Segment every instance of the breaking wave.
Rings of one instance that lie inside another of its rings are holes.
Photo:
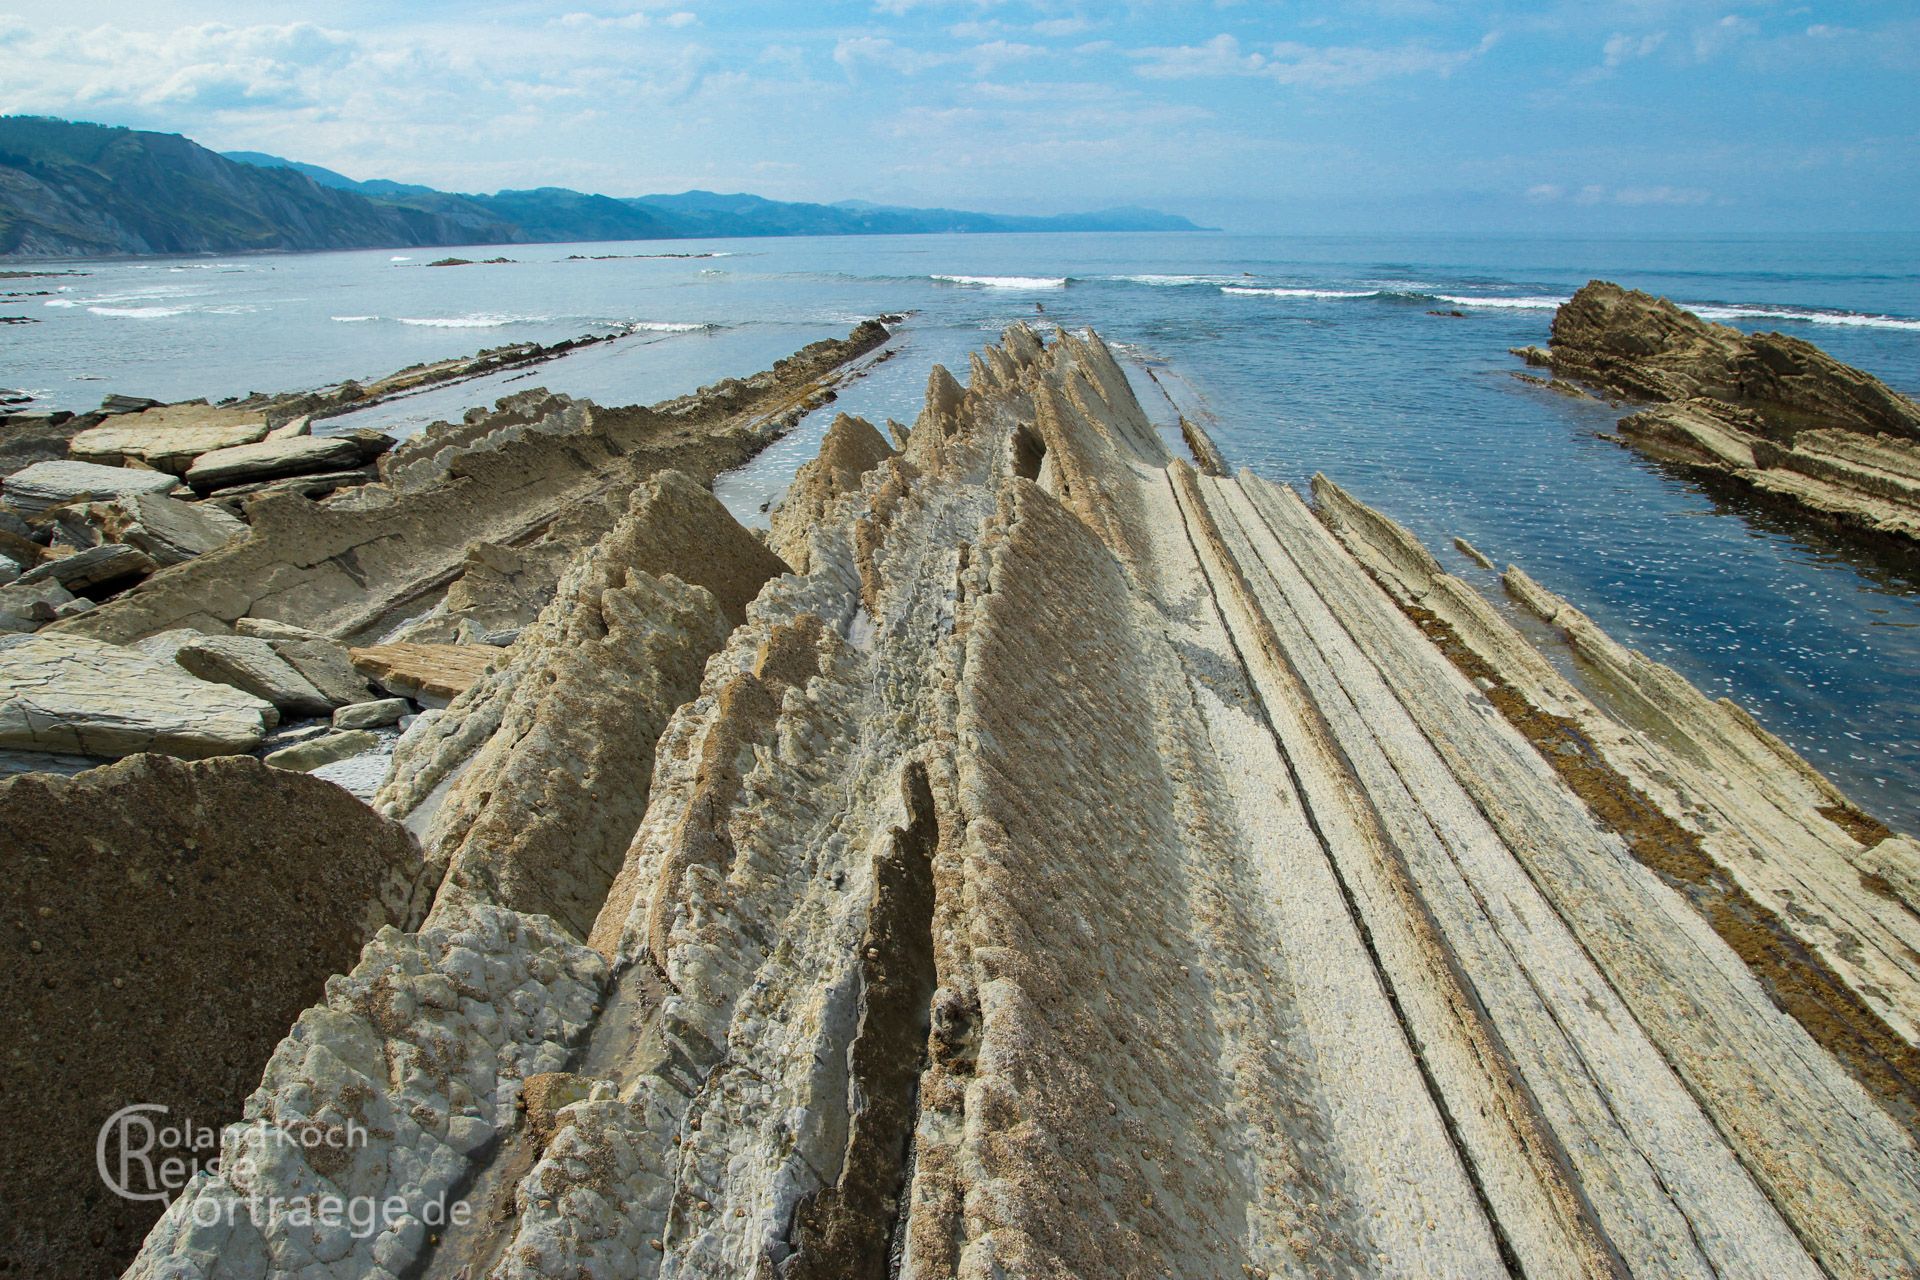
[[[182,307],[116,307],[90,306],[86,309],[92,314],[111,317],[143,319],[162,319],[186,314],[190,308]]]
[[[1065,289],[1069,283],[1067,277],[1006,276],[980,276],[936,274],[929,277],[936,282],[978,287],[1017,290]]]
[[[398,322],[404,325],[420,327],[451,328],[496,328],[517,324],[544,323],[548,317],[507,315],[491,313],[478,313],[455,317],[399,318]]]

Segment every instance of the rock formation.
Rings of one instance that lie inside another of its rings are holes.
[[[1595,280],[1557,311],[1546,361],[1558,379],[1571,379],[1653,407],[1625,418],[1620,425],[1622,438],[1653,457],[1734,477],[1758,495],[1779,500],[1850,530],[1888,537],[1907,547],[1920,537],[1920,407],[1865,373],[1830,358],[1809,342],[1775,333],[1748,335],[1730,327],[1706,322],[1666,300]],[[1536,347],[1519,352],[1532,364],[1543,363]]]
[[[1873,824],[1748,718],[1603,638],[1565,604],[1510,574],[1515,589],[1608,672],[1606,699],[1582,692],[1396,525],[1323,481],[1317,509],[1258,477],[1205,475],[1170,454],[1097,337],[1012,329],[958,381],[936,368],[924,410],[895,453],[846,420],[775,519],[771,543],[802,571],[782,574],[709,513],[710,538],[654,539],[662,511],[700,509],[669,477],[522,562],[557,563],[552,601],[468,692],[409,729],[380,800],[452,868],[420,933],[384,932],[284,1040],[244,1112],[282,1127],[361,1115],[374,1137],[344,1157],[230,1136],[224,1173],[198,1179],[157,1225],[129,1274],[488,1278],[1441,1274],[1881,1276],[1920,1267],[1920,1063],[1914,847]],[[393,1196],[394,1209],[364,1234],[315,1227],[293,1196]]]
[[[70,780],[40,775],[0,781],[0,845],[8,853],[0,891],[10,956],[0,975],[6,1061],[0,1095],[9,1113],[10,1140],[0,1147],[0,1271],[25,1277],[93,1277],[116,1274],[165,1207],[165,1200],[123,1200],[102,1183],[95,1142],[112,1113],[135,1102],[165,1107],[165,1114],[144,1113],[156,1130],[192,1124],[208,1131],[239,1119],[241,1106],[289,1024],[382,926],[417,927],[433,888],[408,834],[328,783],[270,770],[245,757],[186,763],[144,754]],[[191,1141],[161,1145],[140,1160],[138,1126],[102,1156],[118,1179],[121,1155],[134,1152],[122,1184],[135,1193],[180,1189],[148,1186],[144,1176],[167,1158],[209,1155]]]

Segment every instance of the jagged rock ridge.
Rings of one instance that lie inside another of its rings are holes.
[[[1623,689],[1666,716],[1658,733],[1572,694],[1542,657],[1390,522],[1322,484],[1319,511],[1259,478],[1203,475],[1169,455],[1098,338],[1013,331],[975,360],[967,386],[936,369],[925,409],[896,452],[851,425],[776,518],[771,543],[806,569],[768,578],[660,734],[643,807],[626,784],[591,843],[635,825],[591,925],[574,875],[560,916],[527,915],[557,850],[552,840],[493,841],[490,874],[445,887],[424,934],[385,935],[277,1056],[248,1114],[296,1119],[342,1086],[318,1047],[347,1045],[377,1106],[419,1097],[428,1117],[335,1170],[283,1161],[245,1185],[204,1178],[170,1209],[129,1274],[552,1277],[1419,1274],[1898,1275],[1920,1263],[1910,846],[1868,827],[1786,749],[1642,661],[1614,654]],[[690,612],[700,597],[639,564],[637,529],[578,552],[524,652],[448,707],[445,741],[409,751],[381,803],[429,830],[429,860],[461,847],[458,767],[488,796],[542,776],[525,689],[591,676],[578,657],[602,638],[567,615],[634,605],[633,640]],[[194,1215],[296,1185],[399,1194],[404,1218],[344,1250],[287,1215],[203,1231]],[[471,1048],[457,1127],[414,1063],[435,1037]],[[419,1215],[450,1187],[476,1204],[472,1223],[430,1237]],[[1696,895],[1649,841],[1666,823],[1715,893]],[[1584,776],[1562,761],[1553,715],[1599,744]],[[399,1017],[373,1017],[382,973],[424,993]],[[1821,909],[1726,915],[1776,902],[1783,876]],[[1601,655],[1603,641],[1535,595],[1578,645]],[[458,1001],[424,998],[458,970]]]

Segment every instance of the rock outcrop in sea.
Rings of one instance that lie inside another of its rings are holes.
[[[1319,477],[1311,498],[1225,465],[1195,422],[1204,468],[1171,454],[1098,336],[1012,328],[959,379],[935,367],[918,420],[892,437],[842,414],[759,538],[738,526],[708,491],[714,470],[751,454],[881,335],[810,349],[766,375],[651,410],[607,410],[533,392],[388,453],[378,486],[252,501],[248,534],[23,640],[161,658],[271,724],[301,646],[349,644],[350,671],[393,696],[432,701],[378,760],[371,802],[243,760],[125,762],[66,783],[0,782],[0,816],[62,786],[90,796],[71,824],[138,811],[147,774],[191,770],[280,799],[265,823],[231,800],[192,808],[203,851],[277,839],[262,869],[302,856],[324,792],[383,857],[327,866],[326,904],[365,931],[357,960],[332,943],[215,982],[198,970],[154,975],[167,1007],[309,984],[281,1042],[222,1043],[256,1069],[257,1089],[194,1100],[230,1129],[131,1256],[129,1277],[491,1278],[1441,1275],[1895,1276],[1920,1265],[1920,847],[1874,822],[1750,717],[1628,649],[1517,568],[1505,586],[1544,625],[1532,640],[1396,523]],[[34,1275],[95,1275],[79,1221],[48,1213],[8,1261]],[[25,1102],[68,1134],[79,1068],[30,1051],[15,1062]],[[274,755],[393,730],[370,694]],[[60,857],[111,879],[121,837],[82,830]],[[380,1206],[361,1230],[315,1217],[326,1201]],[[190,1045],[159,1027],[141,1052],[164,1063]],[[74,939],[116,916],[76,906]],[[269,870],[257,891],[284,910],[285,888]]]
[[[1557,384],[1566,379],[1627,400],[1653,403],[1620,421],[1620,437],[1651,456],[1733,478],[1756,493],[1853,532],[1884,537],[1909,548],[1920,535],[1920,406],[1858,369],[1842,364],[1803,340],[1775,333],[1750,334],[1702,320],[1664,299],[1594,280],[1557,311],[1547,352],[1531,347],[1515,353],[1551,368]]]

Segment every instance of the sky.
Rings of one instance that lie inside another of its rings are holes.
[[[1920,4],[1905,0],[1797,4],[1750,0],[1353,0],[1335,5],[1266,0],[1044,0],[819,0],[795,4],[724,0],[348,0],[249,6],[190,0],[0,0],[0,114],[31,113],[181,133],[217,150],[264,150],[364,178],[382,177],[466,192],[557,185],[622,196],[703,188],[823,202],[848,199],[1036,214],[1141,204],[1237,231],[1914,231],[1920,218]]]

